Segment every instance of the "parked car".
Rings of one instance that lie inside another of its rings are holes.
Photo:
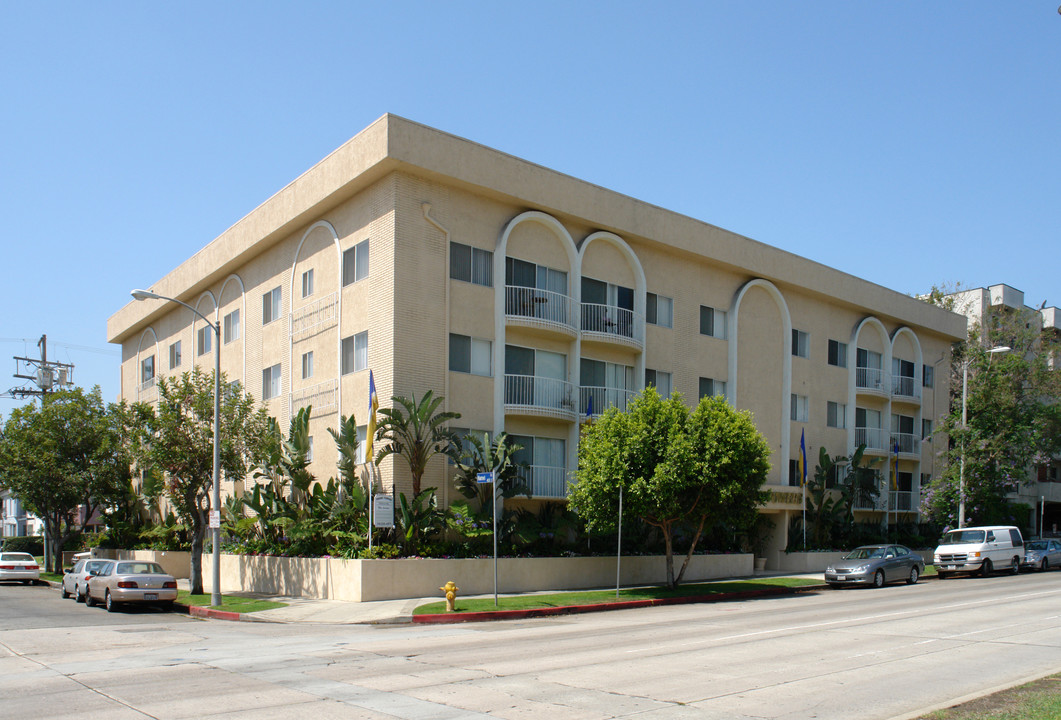
[[[26,584],[38,582],[40,575],[40,567],[36,559],[31,554],[22,552],[0,552],[0,580],[16,580]]]
[[[92,570],[100,569],[110,561],[103,559],[82,558],[78,560],[72,568],[66,569],[61,586],[61,595],[64,599],[73,596],[77,602],[85,602],[87,582]]]
[[[1025,554],[1023,540],[1019,529],[1012,526],[984,526],[955,529],[946,533],[934,553],[934,561],[939,579],[944,579],[956,572],[979,573],[985,577],[991,574],[995,567],[1005,568],[1012,574],[1018,574]]]
[[[839,561],[827,567],[824,574],[825,580],[832,588],[847,585],[872,585],[879,588],[888,582],[904,580],[909,584],[915,584],[923,573],[925,564],[923,558],[904,546],[898,545],[869,545],[856,548]]]
[[[1045,571],[1052,567],[1061,567],[1061,541],[1050,539],[1042,539],[1024,543],[1025,553],[1021,566]]]
[[[106,565],[99,569],[91,572],[87,583],[86,604],[92,606],[101,601],[109,611],[113,612],[118,605],[126,603],[153,604],[169,610],[177,596],[177,583],[173,576],[164,572],[159,563],[143,561],[105,561]]]

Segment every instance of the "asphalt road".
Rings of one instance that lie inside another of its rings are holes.
[[[310,717],[316,720],[336,718],[728,718],[898,718],[1061,669],[1061,571],[1044,574],[961,579],[736,602],[641,609],[534,620],[439,626],[283,625],[190,620],[182,616],[139,610],[113,614],[58,599],[57,590],[0,585],[0,718],[95,716],[114,718],[212,718],[229,720]]]

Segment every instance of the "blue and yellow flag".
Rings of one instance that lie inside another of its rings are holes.
[[[374,438],[376,427],[376,414],[379,404],[372,371],[370,369],[369,384],[369,416],[366,437],[366,441],[365,458],[366,462],[373,462],[373,452]]]
[[[805,430],[801,430],[801,436],[799,454],[797,461],[798,473],[801,487],[805,485],[807,476],[807,464],[805,444]]]
[[[900,449],[898,441],[895,439],[893,447],[893,459],[892,486],[892,490],[898,490],[897,483],[897,479],[899,463],[899,455]]]

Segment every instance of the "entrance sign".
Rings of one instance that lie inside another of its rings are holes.
[[[373,526],[377,528],[394,528],[394,503],[393,499],[390,495],[378,494],[373,497]]]

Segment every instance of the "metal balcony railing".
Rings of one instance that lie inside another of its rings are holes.
[[[321,330],[336,324],[338,320],[338,313],[339,297],[338,293],[333,293],[318,300],[294,309],[290,317],[290,332],[292,336],[298,338],[312,332]]]
[[[916,493],[909,491],[890,491],[890,501],[888,509],[892,512],[913,512],[919,510],[918,498]]]
[[[297,389],[289,394],[289,410],[291,417],[304,407],[312,407],[312,414],[316,415],[336,409],[338,400],[338,382],[335,378],[304,388]]]
[[[915,378],[904,376],[892,376],[892,394],[897,397],[908,398],[918,400],[921,396],[921,385]]]
[[[900,454],[920,455],[921,449],[921,437],[915,434],[903,433],[892,433],[892,448],[897,444],[899,449]]]
[[[505,375],[505,406],[510,409],[538,411],[532,414],[543,414],[574,417],[575,411],[572,383],[548,377],[517,375]]]
[[[581,329],[583,333],[590,333],[634,344],[640,347],[644,345],[644,317],[630,310],[613,306],[593,303],[581,303]]]
[[[505,286],[505,312],[508,317],[529,321],[531,324],[543,326],[557,326],[572,331],[576,329],[575,320],[571,312],[571,298],[564,294],[546,290],[517,286]]]
[[[887,449],[885,446],[885,433],[879,428],[856,427],[855,432],[855,446],[865,445],[868,450],[873,450],[882,451]]]
[[[602,414],[608,407],[616,406],[620,411],[625,411],[628,403],[634,395],[634,391],[616,388],[589,386],[581,386],[580,391],[580,401],[579,412],[584,415],[588,413],[590,400],[592,399],[592,410],[594,415]]]
[[[553,498],[557,499],[566,498],[568,494],[568,473],[566,468],[561,467],[538,465],[533,465],[522,468],[519,474],[520,479],[529,488],[532,498]]]
[[[860,389],[870,390],[883,392],[885,378],[882,370],[878,368],[860,367],[856,367],[856,387]]]

